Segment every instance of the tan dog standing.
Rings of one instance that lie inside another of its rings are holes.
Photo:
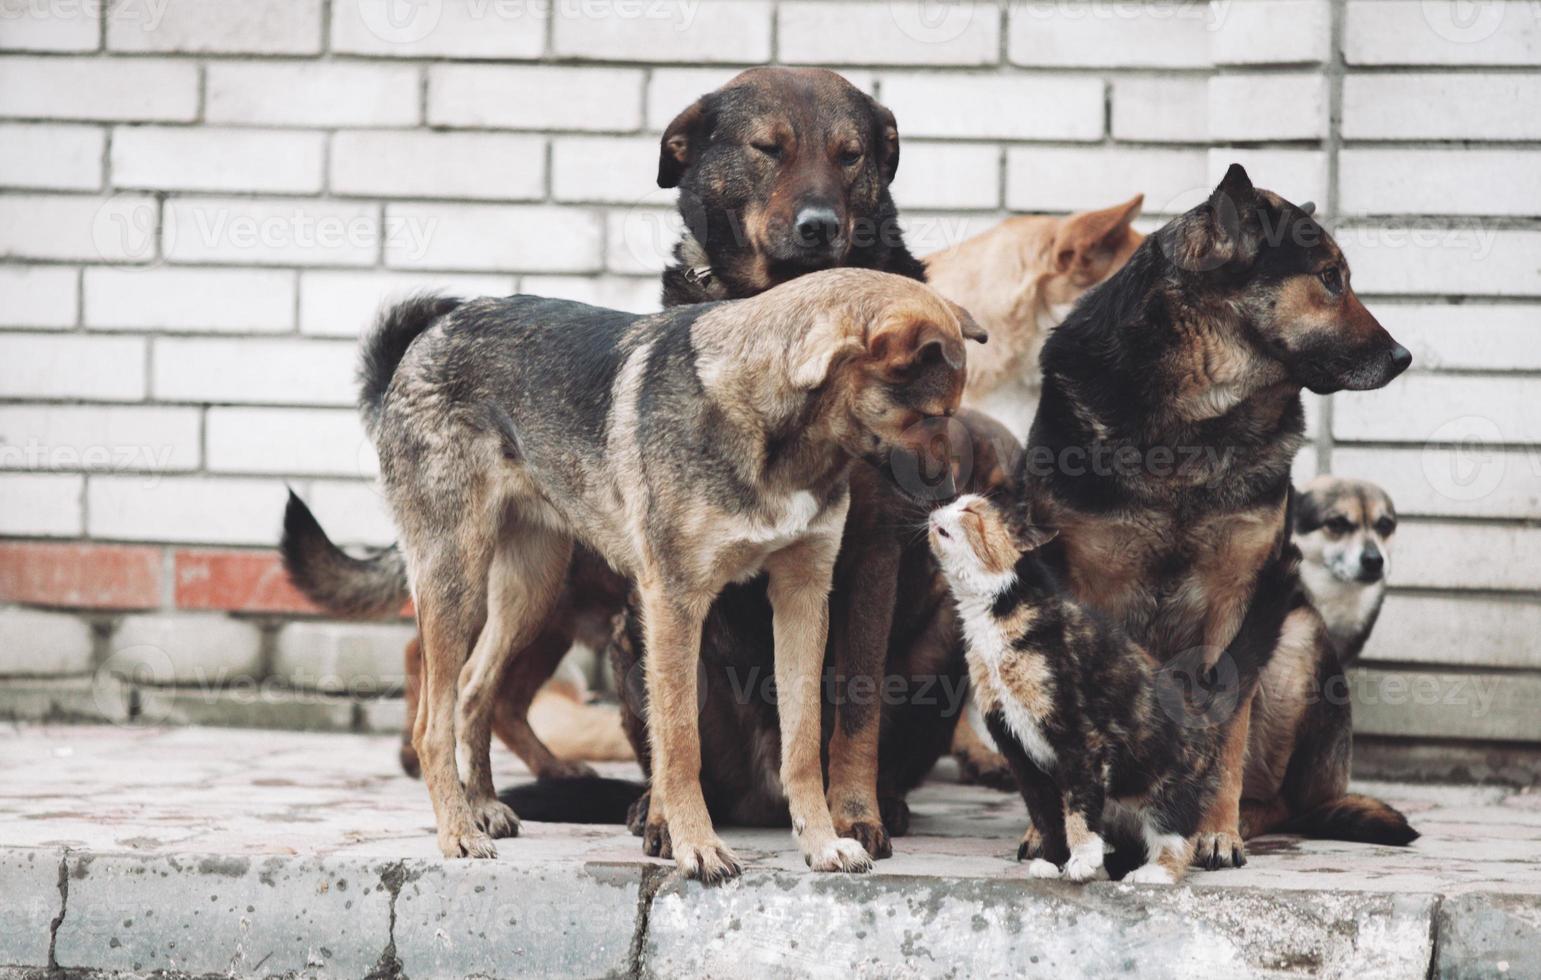
[[[871,860],[859,843],[837,837],[826,805],[820,757],[819,677],[825,648],[830,583],[848,504],[851,460],[905,444],[915,422],[955,412],[962,397],[965,337],[984,340],[978,328],[927,287],[902,277],[863,270],[835,270],[804,277],[745,301],[680,308],[642,317],[530,296],[457,302],[426,297],[397,306],[366,343],[362,402],[410,569],[424,651],[425,681],[413,739],[435,808],[440,847],[447,856],[493,857],[491,837],[517,834],[517,817],[495,797],[487,751],[501,673],[543,628],[578,540],[638,584],[649,652],[646,671],[653,782],[647,834],[688,876],[714,882],[738,874],[738,860],[715,834],[701,793],[696,668],[703,620],[722,587],[765,570],[772,604],[784,784],[800,849],[815,870],[866,870]]]

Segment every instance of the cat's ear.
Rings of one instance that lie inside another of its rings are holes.
[[[1018,546],[1024,551],[1034,551],[1053,540],[1058,534],[1059,529],[1035,524],[1029,524],[1017,527],[1015,535]]]

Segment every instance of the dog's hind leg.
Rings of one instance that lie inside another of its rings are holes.
[[[815,871],[863,872],[871,869],[873,860],[860,842],[837,836],[826,799],[821,758],[821,677],[827,637],[830,588],[840,535],[813,536],[771,555],[765,565],[773,614],[774,660],[781,743],[781,780],[787,795],[793,831],[806,862]]]
[[[543,525],[508,517],[498,531],[495,552],[487,573],[487,620],[460,675],[457,711],[457,751],[468,803],[480,827],[493,837],[516,836],[520,827],[516,816],[508,806],[497,800],[490,764],[490,738],[505,668],[513,657],[523,655],[545,629],[547,618],[560,593],[572,552],[572,539],[566,534]]]
[[[399,760],[404,772],[415,779],[421,775],[421,765],[412,741],[420,698],[423,672],[423,656],[420,636],[414,635],[404,650],[404,722],[399,753]]]
[[[493,733],[525,763],[534,775],[541,778],[572,778],[595,775],[593,768],[582,761],[560,759],[534,731],[529,720],[529,710],[536,693],[553,674],[572,644],[572,632],[550,624],[528,648],[515,654],[506,668],[494,708]]]
[[[443,545],[424,547],[415,575],[415,599],[423,656],[422,689],[415,716],[412,741],[434,809],[440,850],[447,857],[494,857],[496,852],[490,837],[477,825],[456,767],[456,722],[458,677],[485,610],[486,569],[490,558],[491,541],[467,540],[468,549]]]
[[[703,625],[713,597],[705,595],[677,599],[669,596],[667,586],[655,580],[639,582],[644,620],[648,728],[652,761],[649,806],[643,833],[644,853],[673,859],[682,874],[711,885],[736,876],[742,871],[737,858],[715,833],[702,790],[698,690],[698,666]]]

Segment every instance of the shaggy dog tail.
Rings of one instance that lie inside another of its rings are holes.
[[[362,342],[359,372],[360,392],[359,404],[367,429],[373,435],[380,407],[395,370],[414,340],[440,319],[463,304],[461,299],[426,293],[414,296],[382,310],[374,327]]]
[[[353,558],[332,542],[303,501],[291,491],[285,513],[280,552],[284,566],[293,584],[314,603],[334,615],[364,619],[383,618],[400,612],[410,593],[404,559],[395,545],[373,550],[361,558]]]
[[[1384,802],[1367,796],[1351,794],[1323,804],[1301,815],[1294,817],[1274,831],[1313,838],[1401,846],[1409,845],[1420,836],[1402,813]]]

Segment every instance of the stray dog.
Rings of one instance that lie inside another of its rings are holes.
[[[678,206],[687,230],[675,249],[676,264],[663,273],[663,304],[669,306],[751,296],[810,271],[836,267],[872,268],[924,280],[925,270],[904,245],[889,187],[900,163],[899,133],[892,113],[839,75],[824,69],[750,68],[681,112],[664,131],[657,181],[660,188],[679,188]]]
[[[1116,623],[1163,662],[1201,648],[1209,665],[1225,653],[1256,594],[1258,577],[1287,519],[1291,463],[1303,440],[1302,387],[1318,393],[1379,388],[1409,365],[1412,355],[1390,337],[1354,294],[1346,262],[1332,238],[1304,209],[1253,186],[1244,169],[1234,164],[1208,199],[1147,238],[1118,273],[1083,299],[1044,345],[1042,394],[1024,458],[1023,485],[1050,505],[1046,521],[1061,533],[1045,552],[1072,596]],[[1287,794],[1283,781],[1295,741],[1314,734],[1275,725],[1272,715],[1250,730],[1250,704],[1243,704],[1229,725],[1220,792],[1202,824],[1194,861],[1209,868],[1243,863],[1240,810],[1243,793],[1255,805],[1285,804],[1290,814],[1331,804],[1347,782],[1347,743],[1317,761],[1329,768],[1313,777],[1310,792]],[[1291,650],[1310,651],[1304,662],[1315,664],[1328,640],[1322,619],[1307,604],[1291,612],[1256,700],[1274,699],[1274,677],[1297,662]],[[1407,823],[1395,810],[1377,803],[1387,838]]]
[[[1039,353],[1051,330],[1066,317],[1078,298],[1120,268],[1145,237],[1131,227],[1141,210],[1144,195],[1138,195],[1121,205],[1067,216],[1016,216],[953,247],[926,257],[927,281],[943,295],[967,309],[991,336],[989,346],[969,358],[965,403],[1001,420],[1018,440],[1025,439],[1036,407],[1040,385]]]
[[[985,337],[959,310],[913,279],[862,270],[833,270],[787,283],[750,300],[700,305],[639,317],[575,303],[524,297],[463,303],[426,296],[394,307],[365,342],[362,403],[411,574],[426,670],[413,739],[435,810],[439,844],[445,856],[492,857],[492,837],[517,834],[516,814],[496,798],[487,751],[503,664],[538,637],[566,579],[576,538],[637,585],[644,611],[652,789],[647,837],[688,876],[716,882],[738,874],[738,860],[714,833],[701,792],[696,667],[702,627],[713,599],[728,584],[766,571],[773,610],[783,784],[787,787],[794,835],[814,870],[866,870],[871,860],[859,843],[837,837],[824,798],[820,759],[818,679],[825,646],[830,583],[848,505],[850,462],[905,444],[915,423],[955,412],[961,399],[966,340]]]
[[[1373,483],[1324,475],[1312,480],[1296,497],[1295,540],[1305,558],[1301,574],[1311,601],[1324,621],[1340,661],[1346,666],[1358,658],[1378,618],[1390,570],[1390,545],[1397,526],[1397,513],[1387,492]]]
[[[1186,874],[1195,834],[1219,787],[1224,734],[1214,715],[1236,706],[1253,688],[1275,645],[1295,588],[1296,553],[1283,526],[1253,602],[1230,650],[1227,704],[1216,704],[1211,692],[1174,683],[1142,646],[1064,594],[1035,552],[1056,533],[1040,524],[1012,524],[1004,511],[978,496],[965,496],[930,515],[930,543],[946,575],[962,619],[973,686],[992,735],[1010,761],[1036,833],[1025,838],[1019,854],[1036,846],[1041,855],[1032,859],[1029,875],[1083,882],[1106,876],[1104,806],[1110,797],[1138,809],[1143,827],[1144,861],[1125,880],[1171,884]]]
[[[857,465],[852,474],[852,498],[830,599],[831,623],[825,665],[824,728],[830,808],[838,831],[861,842],[874,858],[891,855],[891,837],[906,834],[910,816],[904,796],[919,783],[948,748],[963,702],[966,680],[961,637],[952,606],[920,530],[936,497],[914,493],[920,465],[951,466],[947,479],[930,476],[940,497],[952,497],[951,487],[979,493],[1006,492],[1021,449],[997,421],[964,408],[924,447],[925,461],[908,452],[893,453],[882,466]],[[771,609],[763,583],[729,586],[708,616],[702,650],[707,692],[702,701],[702,784],[708,806],[715,819],[742,825],[783,826],[788,822],[787,795],[776,775],[779,763],[775,693],[752,682],[772,666]],[[640,618],[631,610],[611,647],[611,663],[617,678],[635,677],[644,656]],[[620,684],[624,721],[644,770],[648,770],[645,693],[637,684]],[[641,834],[650,806],[644,793],[626,816],[631,830]]]
[[[744,71],[719,89],[698,99],[671,123],[661,140],[657,178],[660,187],[680,189],[679,208],[688,225],[675,249],[678,263],[663,273],[663,303],[668,306],[747,297],[812,270],[857,265],[923,280],[924,269],[905,247],[888,187],[897,171],[900,142],[892,113],[832,71],[767,67]],[[594,777],[593,769],[579,761],[560,759],[535,733],[526,716],[532,698],[576,638],[597,651],[609,643],[612,621],[623,605],[630,585],[579,542],[565,592],[532,648],[514,657],[504,676],[494,732],[542,781]],[[373,619],[397,613],[409,597],[404,560],[394,546],[354,559],[334,546],[301,500],[291,494],[280,550],[292,581],[311,600],[334,615]],[[421,675],[421,644],[413,639],[405,651],[407,711],[400,752],[403,769],[414,776],[421,770],[411,739]],[[565,813],[566,819],[585,819],[583,809]],[[563,799],[581,799],[583,794],[563,791]]]

